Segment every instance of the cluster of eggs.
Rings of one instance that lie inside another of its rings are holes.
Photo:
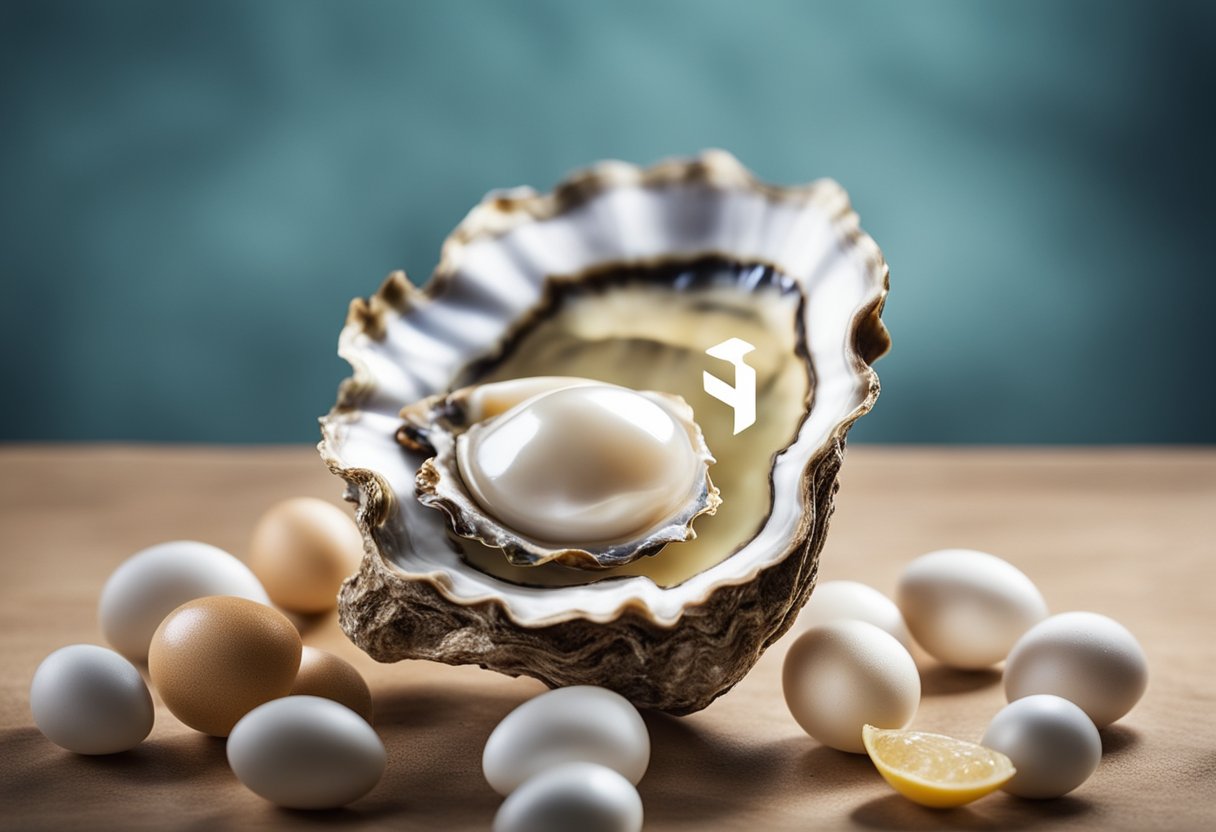
[[[155,715],[151,694],[135,662],[146,662],[150,679],[168,709],[183,723],[203,733],[227,738],[227,758],[236,777],[256,794],[290,809],[342,807],[370,791],[384,773],[387,752],[371,724],[372,700],[359,672],[336,656],[303,645],[295,624],[276,607],[303,615],[333,609],[340,582],[357,567],[361,548],[358,532],[344,512],[320,500],[298,499],[276,506],[257,524],[248,566],[217,547],[190,541],[169,542],[136,553],[114,572],[101,594],[99,614],[102,633],[115,650],[83,643],[61,648],[42,661],[31,684],[30,701],[36,725],[52,742],[80,754],[110,754],[134,748],[149,735]],[[846,580],[818,586],[801,619],[805,629],[784,658],[783,689],[791,714],[808,734],[834,749],[862,754],[867,726],[901,729],[913,721],[922,687],[912,643],[948,667],[979,670],[1004,661],[1004,687],[1009,704],[994,717],[979,744],[1006,755],[1017,772],[1002,787],[1011,794],[1039,798],[1060,796],[1079,786],[1096,770],[1102,750],[1098,730],[1125,715],[1147,686],[1147,663],[1137,640],[1117,622],[1092,612],[1067,612],[1050,617],[1041,593],[1026,575],[998,557],[970,550],[943,550],[913,560],[899,581],[895,602],[869,586]],[[650,763],[650,736],[637,710],[620,695],[602,688],[577,685],[544,693],[513,710],[490,735],[483,754],[483,772],[490,786],[505,797],[494,821],[495,832],[543,832],[580,828],[635,832],[642,827],[643,808],[636,786]]]
[[[644,722],[634,706],[617,693],[595,686],[572,686],[549,691],[522,704],[506,716],[488,738],[483,755],[483,774],[493,790],[506,797],[495,817],[493,832],[567,832],[571,830],[603,830],[607,832],[639,832],[643,824],[643,805],[635,787],[647,770],[650,758],[650,738]]]
[[[384,745],[370,724],[373,703],[366,682],[350,664],[331,654],[303,644],[296,626],[275,605],[291,613],[308,615],[332,610],[341,581],[357,568],[362,548],[361,536],[345,512],[324,501],[301,498],[278,504],[263,515],[252,537],[248,566],[219,548],[195,541],[175,541],[147,548],[122,563],[105,584],[98,607],[102,634],[113,650],[90,644],[73,644],[51,653],[36,670],[29,693],[35,724],[52,742],[79,754],[110,754],[132,749],[151,733],[155,716],[151,695],[136,664],[146,662],[149,677],[168,710],[191,729],[227,739],[227,758],[236,777],[254,792],[279,805],[294,808],[325,808],[343,805],[367,793],[379,780],[387,763]]]
[[[815,590],[800,619],[807,628],[789,648],[783,670],[784,695],[793,717],[808,734],[826,745],[848,752],[864,753],[863,730],[866,725],[891,729],[905,728],[912,720],[919,704],[922,682],[909,649],[913,640],[943,665],[966,670],[986,669],[1004,660],[1003,682],[1008,705],[995,715],[979,744],[1007,756],[1017,772],[1001,787],[1009,793],[1030,798],[1056,798],[1078,787],[1096,770],[1102,751],[1099,730],[1125,715],[1141,697],[1147,685],[1147,662],[1138,641],[1124,627],[1108,617],[1090,612],[1066,612],[1049,617],[1046,601],[1032,581],[1012,564],[987,553],[957,549],[932,552],[910,562],[899,580],[895,602],[870,586],[850,581],[826,582]]]

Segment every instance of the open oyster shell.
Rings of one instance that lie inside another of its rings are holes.
[[[763,651],[790,626],[813,586],[849,427],[873,406],[880,387],[870,364],[890,347],[880,315],[887,291],[888,269],[877,246],[861,230],[844,191],[829,179],[790,189],[760,184],[728,153],[709,153],[644,169],[606,162],[572,177],[547,196],[524,189],[489,194],[446,240],[435,275],[419,290],[395,272],[371,299],[353,301],[338,351],[355,368],[322,426],[321,456],[346,482],[366,544],[362,567],[340,591],[340,623],[350,639],[379,661],[422,658],[533,676],[551,685],[598,684],[617,690],[638,705],[683,714],[703,708],[742,678]],[[593,572],[553,564],[513,566],[500,551],[451,534],[443,515],[415,499],[415,477],[428,455],[396,443],[403,406],[471,384],[543,375],[583,376],[636,389],[678,394],[689,402],[718,462],[712,472],[724,502],[715,515],[698,519],[698,538],[624,566]],[[744,360],[755,373],[756,423],[734,434],[732,409],[703,391],[705,372],[731,381],[731,365],[706,353],[733,337],[756,348]]]

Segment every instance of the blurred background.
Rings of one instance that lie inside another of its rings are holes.
[[[711,147],[728,148],[763,179],[790,184],[829,175],[843,183],[892,267],[892,294],[885,315],[896,346],[879,365],[883,397],[850,438],[861,441],[976,443],[1202,443],[1216,441],[1210,313],[1216,294],[1209,256],[1216,202],[1213,138],[1216,126],[1216,5],[1199,3],[1019,2],[540,2],[40,2],[0,4],[0,343],[4,393],[0,440],[312,441],[347,367],[334,354],[349,299],[373,292],[388,271],[404,267],[416,283],[429,276],[444,236],[487,189],[524,184],[546,190],[571,170],[604,157],[646,163]]]

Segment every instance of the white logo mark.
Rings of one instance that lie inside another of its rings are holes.
[[[756,349],[752,344],[737,338],[731,338],[705,350],[709,356],[731,362],[735,368],[735,382],[733,386],[706,371],[702,372],[705,392],[734,409],[734,434],[738,434],[756,421],[756,371],[744,362],[743,356]]]

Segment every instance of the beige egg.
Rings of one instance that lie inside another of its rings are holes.
[[[358,569],[362,555],[362,541],[359,531],[347,513],[333,504],[315,498],[295,498],[276,504],[262,516],[254,531],[248,558],[249,566],[262,583],[271,599],[278,606],[297,613],[322,613],[336,608],[337,595],[343,580]]]
[[[915,663],[905,647],[892,635],[875,625],[864,621],[840,619],[807,629],[789,648],[783,666],[783,691],[791,715],[809,735],[825,745],[850,753],[865,753],[863,730],[866,724],[888,728],[902,728],[909,724],[917,711],[921,692],[921,682]]]
[[[266,605],[234,596],[212,596],[191,601],[177,608],[165,618],[155,632],[149,652],[149,672],[154,685],[169,710],[185,724],[204,733],[222,737],[228,735],[238,720],[260,704],[290,694],[300,664],[302,645],[296,627],[281,613]]]
[[[359,672],[346,661],[328,652],[304,645],[298,674],[291,690],[291,695],[310,695],[333,700],[353,710],[370,723],[372,718],[372,700],[369,688]]]

